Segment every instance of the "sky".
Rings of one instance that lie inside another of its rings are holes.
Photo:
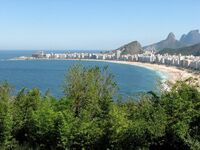
[[[73,49],[96,50],[108,50],[115,49],[126,43],[136,40],[140,42],[144,46],[165,39],[169,32],[173,32],[176,36],[178,40],[182,34],[194,29],[200,29],[200,0],[120,0],[0,0],[0,50],[68,50]]]

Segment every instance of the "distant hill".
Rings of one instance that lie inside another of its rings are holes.
[[[191,31],[187,34],[188,35],[183,34],[180,39],[180,43],[181,42],[188,46],[193,45],[199,43],[200,43],[200,35],[199,30],[193,30]]]
[[[171,32],[166,39],[161,41],[157,43],[152,44],[144,47],[145,50],[154,50],[158,51],[162,50],[166,48],[179,48],[185,46],[185,44],[177,40],[176,41],[175,35]]]
[[[138,41],[134,41],[132,42],[127,44],[113,51],[120,50],[122,55],[129,54],[134,55],[135,54],[139,54],[144,52],[142,47],[140,43]]]
[[[200,43],[198,44],[197,44],[190,46],[185,47],[177,49],[165,49],[161,51],[158,52],[158,54],[167,54],[165,53],[172,54],[176,54],[189,55],[200,56]]]
[[[138,41],[134,41],[123,46],[115,50],[120,50],[122,55],[125,54],[131,54],[131,55],[143,53],[144,51],[153,50],[159,52],[157,51],[161,51],[161,53],[167,53],[165,52],[174,53],[180,53],[180,50],[182,54],[188,54],[199,55],[199,47],[198,43],[200,43],[200,35],[199,30],[192,30],[187,34],[183,34],[180,39],[181,40],[177,40],[173,32],[169,33],[166,39],[156,43],[143,47],[141,47],[141,45]],[[114,49],[113,53],[115,51]],[[198,45],[195,45],[196,44]]]
[[[200,43],[200,35],[199,30],[193,30],[191,31],[187,34],[183,34],[180,39],[181,40],[176,40],[175,35],[171,32],[166,39],[161,41],[157,43],[156,43],[143,47],[145,51],[146,50],[152,50],[159,51],[165,49],[175,49],[184,47],[189,46]]]

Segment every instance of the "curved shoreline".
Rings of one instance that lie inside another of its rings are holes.
[[[176,66],[167,66],[160,64],[161,65],[157,64],[146,63],[138,62],[125,61],[113,60],[108,60],[90,59],[29,59],[32,60],[68,60],[85,61],[92,61],[103,62],[114,63],[121,64],[132,65],[145,68],[156,72],[157,73],[158,73],[161,78],[162,82],[171,81],[169,82],[174,83],[178,80],[183,80],[192,77],[197,78],[199,83],[200,83],[200,74],[195,74],[193,71],[189,72],[188,71],[188,70],[175,67]],[[12,60],[27,60],[25,59],[9,59]]]
[[[183,80],[192,77],[198,78],[200,81],[200,74],[196,75],[198,74],[191,73],[184,69],[182,70],[179,68],[173,66],[169,66],[154,64],[147,63],[135,62],[125,61],[109,60],[105,60],[81,59],[81,61],[96,61],[105,62],[121,64],[133,65],[136,66],[141,67],[155,71],[160,75],[162,80],[165,82],[165,81],[169,81],[173,83],[174,83],[179,80]],[[76,59],[70,59],[73,60],[78,60]]]

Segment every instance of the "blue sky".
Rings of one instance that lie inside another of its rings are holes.
[[[119,0],[0,0],[0,50],[12,49],[31,50],[40,49],[83,49],[87,50],[96,49],[114,49],[126,43],[137,40],[144,46],[145,45],[159,41],[167,36],[170,31],[174,32],[178,39],[182,33],[186,33],[193,29],[200,29],[200,0]]]

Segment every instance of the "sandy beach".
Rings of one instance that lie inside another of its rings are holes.
[[[178,68],[174,66],[170,66],[154,64],[138,62],[123,61],[113,60],[107,60],[89,59],[52,59],[55,60],[69,60],[86,61],[98,61],[103,62],[116,63],[121,64],[132,65],[141,67],[149,69],[155,71],[160,74],[161,77],[163,81],[171,81],[169,82],[174,83],[178,80],[184,80],[191,77],[199,79],[198,80],[199,85],[200,83],[200,73],[198,72],[195,73],[194,71],[181,68]],[[20,58],[10,59],[11,60],[28,60],[30,59]],[[42,60],[51,60],[49,59],[39,59]]]
[[[162,75],[166,80],[164,81],[171,81],[169,82],[174,83],[178,80],[182,80],[186,79],[190,77],[197,78],[199,81],[200,84],[200,74],[195,73],[192,71],[189,72],[189,71],[185,69],[181,69],[173,66],[169,66],[154,64],[147,63],[135,62],[124,61],[108,60],[97,60],[85,59],[81,59],[84,61],[100,61],[114,63],[122,64],[133,65],[146,68],[152,70],[156,71]]]

